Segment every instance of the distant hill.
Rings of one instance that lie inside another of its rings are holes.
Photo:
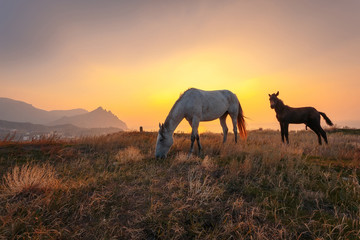
[[[64,117],[55,121],[52,122],[48,125],[56,125],[71,124],[75,126],[86,128],[103,128],[114,127],[126,130],[128,129],[126,124],[110,111],[107,111],[101,107],[99,107],[93,111],[86,113],[74,116],[68,117]]]
[[[69,124],[60,125],[54,126],[47,126],[39,124],[26,123],[5,121],[0,119],[0,140],[4,139],[6,135],[11,135],[15,134],[15,140],[21,139],[25,136],[28,136],[30,139],[34,137],[41,136],[45,136],[53,134],[63,137],[67,138],[71,137],[90,136],[94,136],[112,133],[122,131],[122,129],[112,127],[108,128],[82,128]]]
[[[19,122],[28,122],[36,124],[46,124],[53,121],[66,116],[68,117],[81,114],[87,113],[87,111],[83,109],[61,110],[48,111],[37,108],[27,103],[7,98],[0,98],[0,120]]]
[[[68,117],[82,114],[87,113],[88,113],[88,111],[84,109],[78,108],[77,109],[65,110],[55,110],[47,111],[57,117],[55,118],[58,119],[62,117],[66,116]]]
[[[90,113],[84,109],[58,110],[47,111],[35,107],[27,103],[7,98],[0,98],[0,120],[12,122],[17,122],[47,125],[50,126],[70,124],[82,128],[118,128],[124,130],[128,129],[126,124],[110,111],[107,111],[100,107]]]

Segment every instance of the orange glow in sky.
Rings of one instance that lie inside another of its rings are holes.
[[[135,1],[104,1],[93,3],[79,1],[66,3],[61,1],[49,3],[37,1],[20,5],[8,0],[0,9],[0,78],[2,89],[1,97],[6,97],[27,102],[45,110],[83,108],[90,111],[100,106],[113,112],[132,129],[138,129],[141,125],[146,130],[157,130],[158,123],[164,121],[172,106],[182,92],[192,87],[208,90],[227,89],[235,93],[239,99],[246,116],[248,128],[277,127],[275,113],[269,106],[268,93],[280,92],[280,98],[287,104],[294,107],[312,106],[325,113],[337,124],[360,127],[360,28],[359,1],[315,1],[181,1],[175,2],[153,1],[140,4]],[[221,132],[219,121],[201,124],[201,131]],[[186,132],[191,128],[183,121],[177,130]]]

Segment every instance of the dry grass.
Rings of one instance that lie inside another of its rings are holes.
[[[55,189],[59,188],[60,182],[56,175],[55,169],[48,164],[40,165],[30,164],[26,164],[22,166],[15,166],[13,169],[3,176],[3,183],[1,187],[2,193],[6,195],[16,196],[22,194],[36,194],[45,193]]]
[[[206,155],[202,161],[201,164],[202,167],[204,168],[208,171],[215,171],[217,168],[217,166],[214,159],[213,160],[210,156]]]
[[[209,175],[203,175],[202,171],[197,168],[193,168],[189,170],[188,175],[188,182],[189,186],[188,193],[188,198],[192,201],[196,201],[200,204],[208,203],[212,200],[216,200],[220,198],[223,193],[223,189],[216,184],[211,182],[211,179]]]
[[[2,176],[0,200],[0,239],[178,239],[358,239],[360,232],[360,171],[360,135],[341,132],[329,134],[329,146],[318,146],[316,136],[308,131],[290,133],[290,145],[283,145],[280,140],[280,133],[275,131],[251,131],[246,141],[235,144],[230,134],[227,144],[222,144],[222,136],[218,134],[202,134],[203,156],[187,155],[191,138],[186,134],[176,134],[168,159],[157,160],[153,157],[157,133],[122,133],[93,138],[84,138],[74,142],[4,143],[0,149],[0,172]]]
[[[115,159],[119,162],[123,164],[126,163],[134,162],[138,162],[144,159],[144,157],[141,153],[140,149],[137,148],[132,146],[130,146],[126,148],[122,150],[121,150],[116,154]]]

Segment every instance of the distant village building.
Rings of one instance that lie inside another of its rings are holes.
[[[143,132],[143,127],[141,125],[139,131],[142,132]]]
[[[33,140],[40,140],[41,139],[41,135],[37,134],[38,135],[33,136]]]

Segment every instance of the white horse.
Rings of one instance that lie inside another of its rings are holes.
[[[230,115],[233,125],[233,129],[235,137],[235,142],[237,142],[237,124],[238,126],[240,135],[243,139],[247,136],[244,118],[242,109],[238,99],[235,94],[227,90],[207,91],[191,88],[184,92],[175,103],[163,124],[159,124],[159,129],[156,146],[155,154],[156,158],[165,158],[169,150],[173,143],[173,134],[176,128],[184,118],[188,121],[192,128],[191,139],[191,145],[189,155],[192,153],[195,140],[197,140],[197,142],[200,154],[202,148],[200,143],[198,131],[199,123],[201,121],[211,121],[219,118],[223,131],[223,142],[226,142],[228,130],[226,123],[226,119],[227,115]]]

